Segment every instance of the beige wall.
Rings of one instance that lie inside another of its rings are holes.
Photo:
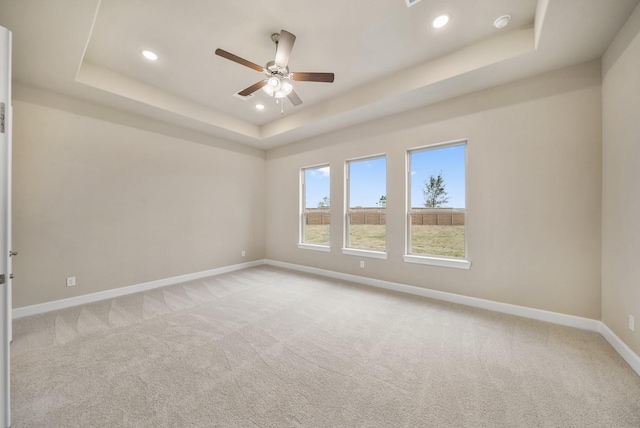
[[[270,259],[396,282],[600,320],[601,136],[601,63],[594,61],[373,122],[267,152],[266,176],[269,190],[266,235],[266,256]],[[468,138],[468,217],[467,229],[470,271],[403,263],[404,250],[405,152],[408,148]],[[387,154],[387,238],[388,260],[366,259],[366,269],[359,269],[360,258],[341,254],[342,230],[344,162],[348,159],[381,153]],[[331,163],[331,253],[298,249],[298,192],[300,168],[321,163]]]
[[[638,355],[640,355],[640,226],[640,145],[640,9],[638,6],[605,55],[603,61],[603,204],[602,245],[602,321]],[[628,315],[634,315],[636,323],[635,333],[628,329]]]
[[[260,259],[264,258],[264,225],[261,215],[264,204],[264,152],[244,153],[192,142],[57,109],[18,100],[14,100],[14,140],[13,225],[14,249],[20,251],[14,262],[15,276],[13,298],[14,308]],[[76,287],[65,287],[68,275],[77,277]],[[247,251],[247,257],[241,257],[241,250]]]
[[[228,142],[210,146],[137,128],[133,119],[124,120],[128,126],[101,119],[97,112],[80,115],[46,102],[15,100],[14,173],[14,242],[21,255],[15,259],[14,308],[265,258],[586,317],[600,319],[601,135],[601,63],[594,61],[405,113],[269,151],[266,163],[260,150],[231,150]],[[469,271],[404,263],[404,185],[405,150],[411,147],[468,138],[468,242],[471,267]],[[341,255],[342,232],[341,223],[345,159],[386,152],[388,161],[388,260],[366,259],[366,269],[358,268],[360,257]],[[328,161],[332,168],[332,252],[322,253],[298,249],[298,180],[300,168]],[[77,276],[78,286],[66,288],[65,277]]]

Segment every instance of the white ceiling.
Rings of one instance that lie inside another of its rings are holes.
[[[185,0],[1,0],[0,5],[0,24],[13,32],[13,73],[15,82],[162,121],[190,130],[259,148],[268,149],[345,127],[547,71],[599,58],[640,0],[423,0],[408,8],[404,0],[243,0],[239,1]],[[269,36],[284,29],[297,36],[289,64],[291,71],[335,72],[335,83],[295,82],[295,90],[304,102],[298,108],[285,101],[283,115],[273,99],[260,90],[249,100],[237,99],[233,94],[264,78],[260,73],[213,54],[218,47],[262,66],[274,58],[276,47]],[[452,16],[449,25],[436,31],[429,22],[444,12]],[[509,27],[499,30],[492,26],[494,20],[505,13],[513,16]],[[140,54],[142,49],[154,50],[161,58],[156,62],[145,60]],[[254,108],[257,101],[267,106],[262,112]]]

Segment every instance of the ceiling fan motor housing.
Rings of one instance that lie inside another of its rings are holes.
[[[290,76],[289,68],[287,67],[281,67],[276,64],[275,61],[270,61],[266,64],[265,69],[268,73],[265,73],[269,76],[273,76],[277,75],[283,78],[289,78]]]

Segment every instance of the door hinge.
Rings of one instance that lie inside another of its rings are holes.
[[[0,133],[5,133],[5,103],[0,103]]]
[[[5,284],[5,276],[4,274],[0,274],[0,285]]]

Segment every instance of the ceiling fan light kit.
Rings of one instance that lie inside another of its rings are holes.
[[[269,62],[263,67],[221,49],[216,49],[215,54],[265,74],[267,78],[260,81],[239,92],[238,95],[245,97],[250,95],[259,89],[261,89],[270,96],[276,99],[277,104],[280,99],[287,97],[294,106],[302,105],[302,101],[294,90],[292,81],[300,81],[325,82],[330,83],[334,81],[334,73],[304,72],[290,72],[287,64],[296,38],[296,36],[284,30],[280,32],[272,34],[271,39],[276,45],[276,53],[275,60]],[[284,112],[282,104],[280,113]]]
[[[283,98],[287,96],[291,93],[293,89],[293,85],[289,81],[279,77],[273,76],[267,79],[267,84],[262,88],[268,95],[278,99]]]

